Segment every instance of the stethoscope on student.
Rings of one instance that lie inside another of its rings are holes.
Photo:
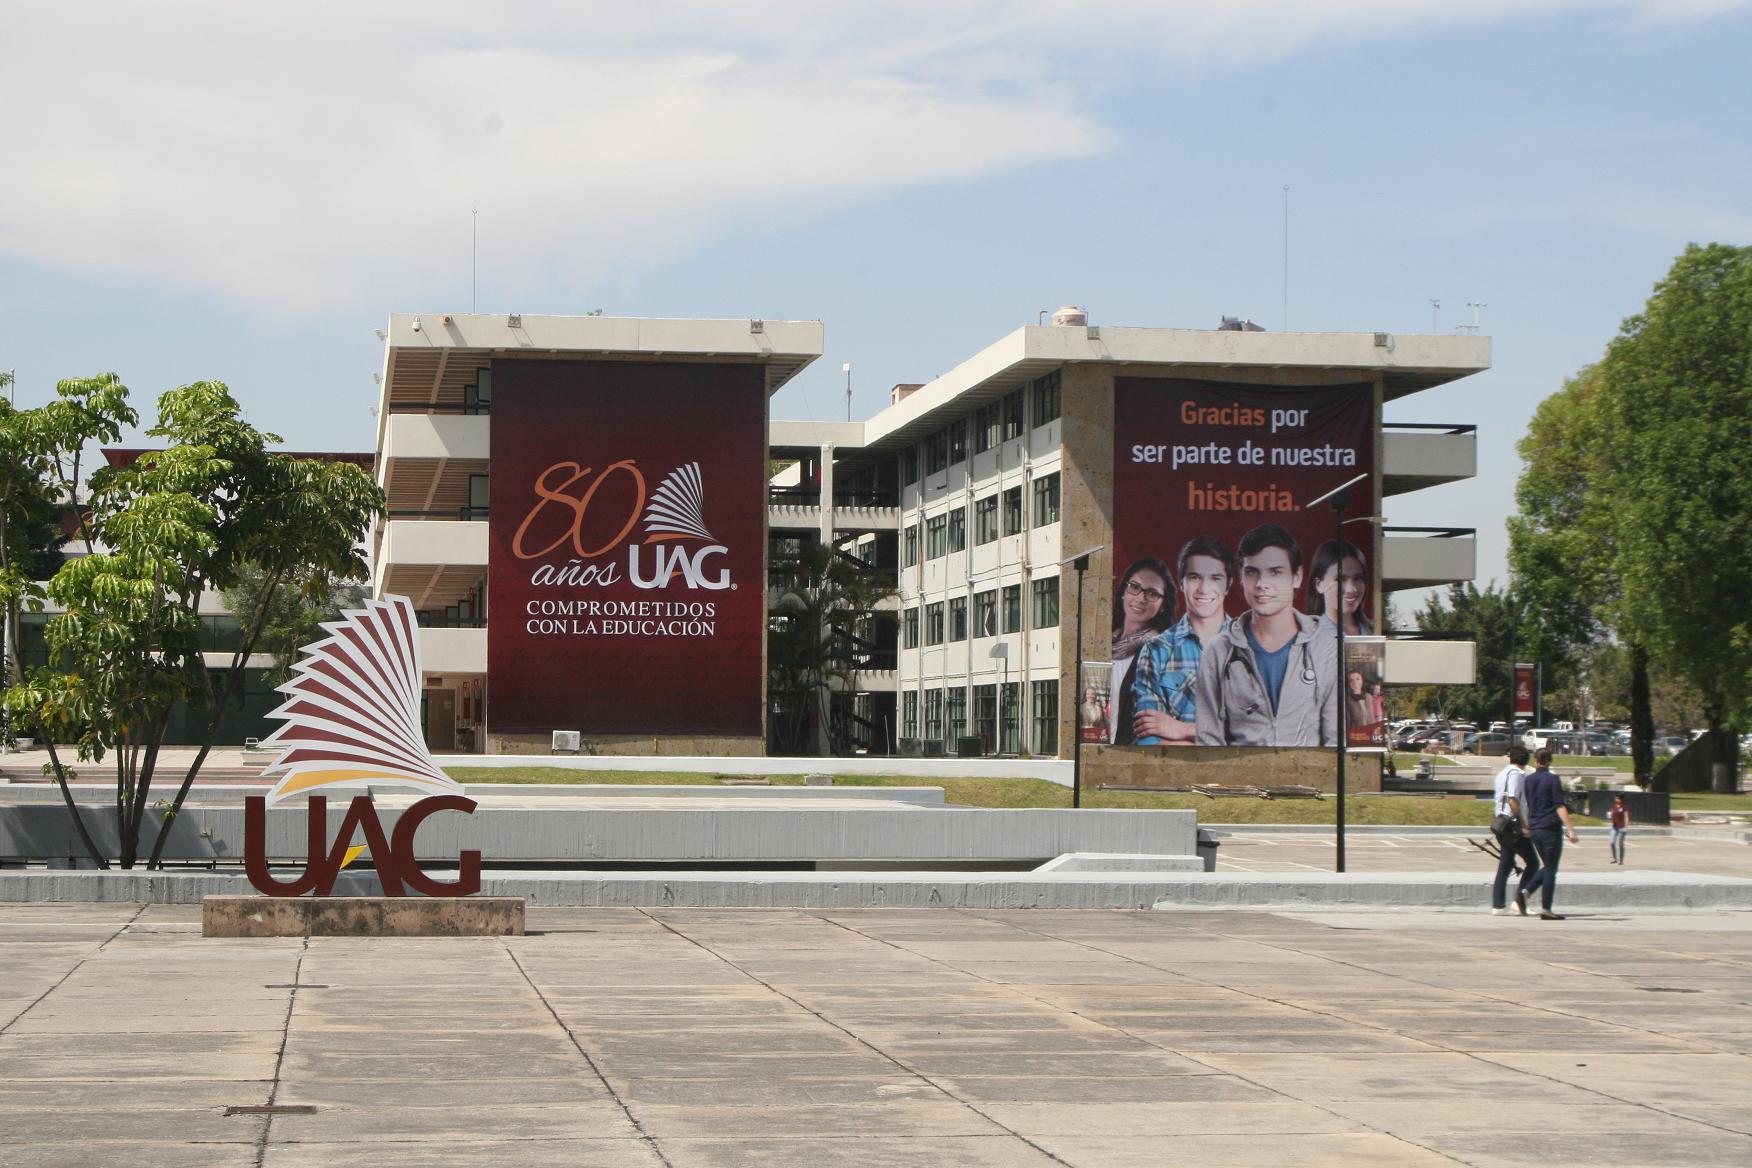
[[[1303,683],[1312,686],[1318,683],[1312,653],[1313,639],[1305,639],[1298,642],[1300,650],[1302,667],[1300,676]],[[1259,689],[1264,690],[1264,681],[1258,672],[1257,667],[1252,658],[1235,655],[1230,657],[1225,666],[1224,688],[1226,693],[1228,688],[1226,673],[1238,663],[1243,664]],[[1243,710],[1243,714],[1252,714],[1259,709],[1258,703],[1253,703]],[[1280,694],[1279,709],[1283,705]]]

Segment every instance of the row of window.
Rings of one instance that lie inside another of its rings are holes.
[[[972,510],[974,543],[979,546],[995,541],[1001,535],[1017,535],[1024,529],[1023,488],[1016,486],[975,501],[969,509],[960,507],[925,519],[922,530],[917,523],[906,526],[902,539],[902,566],[911,567],[919,562],[921,547],[925,559],[934,559],[950,553],[964,551],[967,545],[967,511]],[[1033,480],[1033,527],[1041,527],[1059,522],[1061,515],[1061,494],[1060,475],[1055,472]]]
[[[921,465],[925,474],[939,473],[968,458],[970,439],[973,454],[985,453],[1005,441],[1021,437],[1030,426],[1037,428],[1060,417],[1062,408],[1061,374],[1055,369],[997,401],[977,409],[970,417],[959,418],[925,438],[923,442],[907,448],[902,455],[903,483],[909,485],[919,482]]]
[[[911,690],[902,693],[902,736],[951,743],[962,737],[979,736],[987,753],[1018,753],[1021,739],[1020,710],[1021,682],[927,689],[923,693],[923,724],[920,720],[920,692]],[[1058,747],[1058,679],[1030,682],[1032,706],[1032,754],[1056,755]],[[971,691],[971,721],[969,701]]]
[[[902,645],[908,649],[919,648],[921,627],[925,645],[931,646],[1006,633],[1022,632],[1022,586],[1015,584],[979,592],[973,596],[972,624],[970,629],[967,597],[956,597],[906,609],[902,615]],[[1055,576],[1031,581],[1032,619],[1029,627],[1036,630],[1057,627],[1059,622],[1059,579]]]

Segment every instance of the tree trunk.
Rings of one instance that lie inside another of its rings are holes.
[[[1641,645],[1633,644],[1629,647],[1631,671],[1630,700],[1631,712],[1631,747],[1635,782],[1643,789],[1649,789],[1653,780],[1653,745],[1654,727],[1647,652]]]
[[[36,731],[45,735],[44,741],[50,756],[53,773],[67,810],[76,832],[89,857],[94,861],[98,868],[107,870],[110,865],[95,844],[71,794],[64,769],[52,738],[48,736],[46,730],[39,726]]]
[[[1712,792],[1733,794],[1738,792],[1738,740],[1733,731],[1722,725],[1717,715],[1711,711],[1708,717],[1707,746],[1710,768]]]

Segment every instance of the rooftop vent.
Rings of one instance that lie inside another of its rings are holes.
[[[1228,316],[1223,316],[1217,331],[1230,331],[1259,332],[1266,331],[1263,327],[1256,324],[1252,320]]]
[[[1053,326],[1066,327],[1082,327],[1088,325],[1088,315],[1082,308],[1072,305],[1064,305],[1051,314],[1051,322]]]

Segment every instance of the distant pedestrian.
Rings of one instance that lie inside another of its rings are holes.
[[[1551,750],[1542,748],[1533,756],[1538,768],[1525,778],[1523,785],[1524,803],[1533,846],[1541,866],[1530,881],[1523,885],[1522,894],[1530,896],[1536,887],[1541,895],[1541,920],[1561,920],[1565,918],[1552,911],[1555,882],[1565,838],[1572,843],[1579,840],[1564,800],[1561,781],[1550,770]]]
[[[1523,745],[1515,744],[1509,751],[1509,763],[1499,771],[1494,780],[1494,807],[1491,827],[1498,845],[1498,865],[1492,888],[1492,915],[1509,915],[1506,898],[1507,882],[1517,858],[1521,861],[1522,871],[1515,899],[1515,912],[1526,915],[1526,893],[1539,864],[1529,837],[1523,793],[1525,769],[1530,759],[1529,753]]]
[[[1609,819],[1611,830],[1610,844],[1611,862],[1622,866],[1625,861],[1625,847],[1626,835],[1630,820],[1627,802],[1623,794],[1616,794],[1609,811]]]

